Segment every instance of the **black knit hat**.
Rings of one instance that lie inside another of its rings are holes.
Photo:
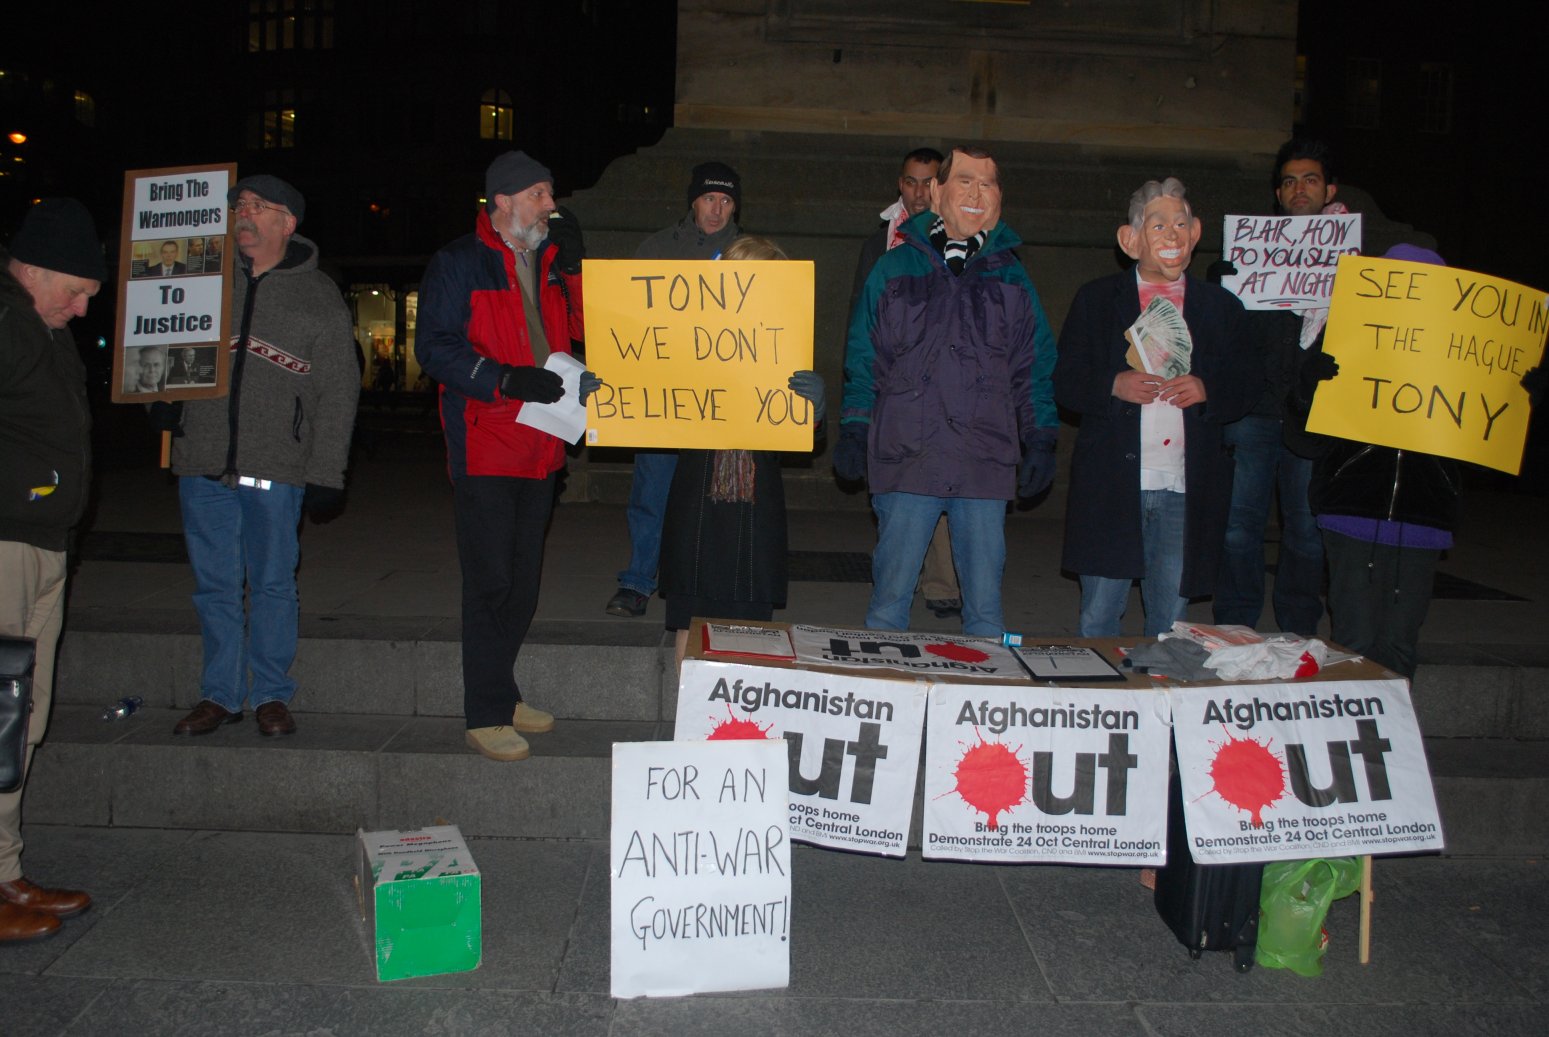
[[[711,161],[694,166],[687,192],[687,202],[691,206],[698,197],[707,193],[718,192],[726,194],[732,198],[734,207],[740,207],[740,177],[734,169],[723,163]]]
[[[552,184],[553,178],[549,169],[522,151],[511,151],[498,156],[488,167],[485,177],[486,208],[492,212],[495,206],[494,201],[496,195],[510,195],[517,194],[539,182],[548,182]]]
[[[101,245],[91,215],[81,202],[72,198],[45,198],[30,207],[10,242],[9,251],[12,257],[26,264],[89,280],[101,282],[108,278]]]
[[[241,178],[228,192],[228,204],[235,204],[243,190],[249,191],[264,201],[283,206],[294,216],[298,224],[303,220],[305,204],[302,194],[293,186],[279,177],[267,174],[259,174]]]

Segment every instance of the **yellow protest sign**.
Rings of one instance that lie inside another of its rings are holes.
[[[811,405],[786,387],[791,372],[812,368],[814,275],[811,261],[760,261],[586,260],[582,269],[588,365],[606,384],[588,400],[589,420],[586,443],[601,446],[809,451],[812,447],[814,423]]]
[[[1519,472],[1529,417],[1529,402],[1519,378],[1542,361],[1547,326],[1546,293],[1506,280],[1461,269],[1348,254],[1339,259],[1323,348],[1340,363],[1339,376],[1318,386],[1307,426],[1310,431],[1401,449],[1411,449],[1473,462],[1514,474]]]

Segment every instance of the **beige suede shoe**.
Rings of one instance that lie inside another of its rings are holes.
[[[544,733],[552,731],[555,725],[555,719],[552,714],[535,708],[523,701],[517,704],[514,711],[512,725],[515,730],[528,733]]]
[[[496,761],[507,762],[525,760],[530,756],[528,742],[510,727],[502,726],[467,729],[466,740],[468,746],[486,757]]]

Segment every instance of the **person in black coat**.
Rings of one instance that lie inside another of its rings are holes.
[[[686,449],[679,452],[664,516],[659,586],[666,603],[666,628],[676,631],[676,658],[681,664],[692,618],[770,620],[774,608],[785,605],[787,542],[785,507],[779,451]],[[820,429],[825,407],[824,383],[814,371],[799,371],[790,376],[789,387],[812,405],[811,421]],[[773,241],[745,234],[728,247],[723,257],[729,260],[761,260],[789,258]]]
[[[1130,198],[1130,223],[1118,229],[1119,244],[1137,267],[1087,283],[1076,294],[1061,334],[1054,380],[1056,402],[1081,420],[1072,463],[1062,567],[1081,578],[1080,636],[1118,636],[1132,580],[1141,579],[1147,637],[1171,629],[1190,597],[1208,594],[1214,587],[1231,494],[1232,464],[1222,445],[1222,426],[1246,414],[1261,386],[1262,374],[1257,354],[1246,348],[1242,303],[1222,288],[1184,275],[1202,227],[1187,203],[1183,183],[1171,178],[1146,183]],[[1179,310],[1192,349],[1137,370],[1126,358],[1131,349],[1126,334],[1148,306],[1165,321],[1169,305],[1175,330]]]

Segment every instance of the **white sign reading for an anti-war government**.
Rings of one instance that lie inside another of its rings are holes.
[[[913,803],[928,684],[906,679],[888,679],[882,672],[863,677],[718,661],[686,660],[682,667],[675,730],[677,739],[784,739],[789,761],[789,830],[791,839],[827,847],[900,857],[905,855]]]
[[[932,686],[926,740],[923,857],[979,861],[1157,865],[1165,862],[1170,727],[1166,697],[1149,691],[937,684]]]
[[[1170,690],[1189,849],[1198,863],[1283,860],[1442,849],[1443,839],[1430,776],[1406,683],[1402,679],[1264,684]]]
[[[791,913],[790,844],[786,828],[786,752],[780,742],[685,742],[615,743],[613,757],[611,848],[611,992],[614,997],[672,996],[711,991],[777,988],[788,986]]]
[[[1357,213],[1300,216],[1225,216],[1222,258],[1234,264],[1237,274],[1222,278],[1221,285],[1237,296],[1248,310],[1327,308],[1340,255],[1361,252],[1362,218]]]

